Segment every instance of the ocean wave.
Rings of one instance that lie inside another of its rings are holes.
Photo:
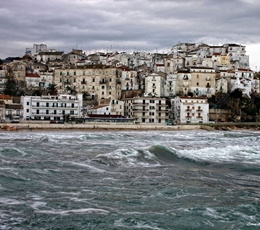
[[[35,213],[48,214],[58,215],[62,215],[79,214],[87,214],[85,213],[92,214],[108,214],[109,212],[109,211],[102,209],[91,208],[87,208],[85,209],[80,209],[64,210],[35,210]]]
[[[239,145],[234,146],[228,145],[230,146],[218,147],[206,147],[199,149],[186,149],[180,150],[176,153],[181,157],[186,157],[192,159],[196,161],[200,161],[221,163],[234,163],[259,164],[260,162],[260,151],[257,147],[251,146],[237,146]]]

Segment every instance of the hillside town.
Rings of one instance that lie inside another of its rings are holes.
[[[136,52],[131,53],[121,52],[98,52],[87,54],[82,50],[74,49],[67,53],[48,48],[46,44],[35,44],[31,47],[25,49],[25,55],[21,57],[10,57],[0,61],[0,111],[1,121],[14,121],[14,116],[20,120],[32,120],[56,122],[66,122],[70,120],[85,121],[114,121],[118,119],[122,121],[133,121],[137,123],[193,124],[200,123],[240,121],[258,121],[260,105],[259,73],[250,69],[249,57],[246,53],[246,47],[239,44],[226,44],[215,46],[205,44],[187,43],[181,43],[172,47],[168,54],[160,53]]]

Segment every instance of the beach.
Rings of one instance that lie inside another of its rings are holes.
[[[188,124],[172,125],[168,125],[160,123],[142,123],[140,124],[126,123],[102,122],[89,122],[81,124],[71,123],[57,124],[59,123],[53,124],[48,121],[22,121],[19,123],[3,123],[0,125],[0,129],[6,131],[39,130],[98,130],[119,130],[117,131],[124,130],[137,130],[141,131],[148,130],[169,131],[186,130],[206,130],[210,131],[215,130],[236,130],[241,129],[260,130],[260,122],[226,123],[222,123],[200,124]]]

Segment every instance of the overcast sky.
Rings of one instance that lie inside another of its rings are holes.
[[[259,30],[260,16],[260,0],[254,0],[130,0],[1,0],[0,9],[0,58],[5,58],[11,56],[23,56],[27,47],[31,47],[35,44],[47,44],[48,47],[67,52],[74,48],[82,49],[88,52],[99,51],[122,51],[131,52],[135,51],[162,52],[166,53],[173,46],[180,42],[202,42],[212,45],[221,45],[225,43],[235,43],[246,45],[247,52],[250,56],[250,65],[253,71],[260,69],[260,63],[257,59],[260,51],[260,34]]]

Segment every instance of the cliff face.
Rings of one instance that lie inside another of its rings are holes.
[[[252,93],[250,98],[241,94],[243,93],[239,90],[234,90],[232,93],[228,94],[218,94],[210,100],[210,105],[212,108],[227,109],[231,111],[231,120],[234,121],[251,122],[255,122],[260,120],[260,96],[257,94]]]

